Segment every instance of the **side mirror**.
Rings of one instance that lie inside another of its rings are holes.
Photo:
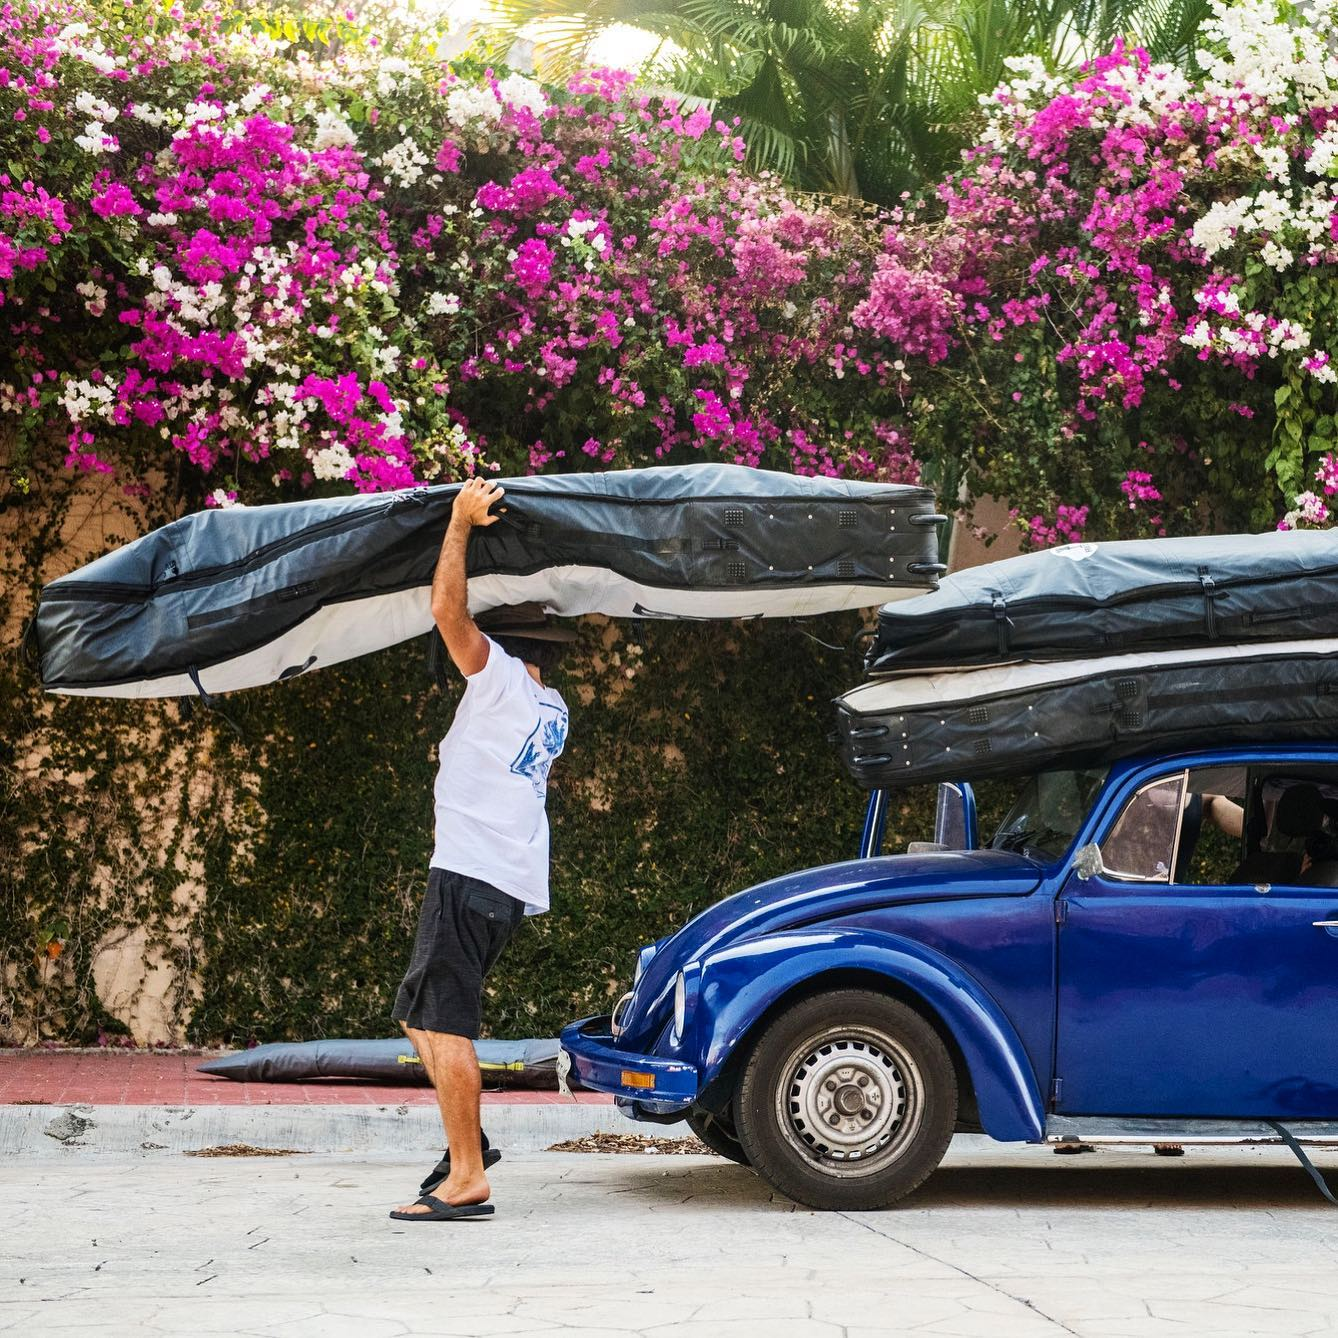
[[[1105,869],[1099,846],[1094,843],[1090,843],[1080,848],[1075,855],[1073,867],[1079,878],[1085,881],[1093,878],[1103,873]]]

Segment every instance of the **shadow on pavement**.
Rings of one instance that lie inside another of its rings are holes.
[[[1072,1208],[1076,1207],[1180,1211],[1187,1208],[1256,1209],[1263,1207],[1334,1210],[1321,1196],[1300,1165],[1195,1165],[1191,1163],[1157,1164],[1149,1155],[1147,1167],[1104,1167],[1098,1164],[1052,1166],[1043,1162],[1030,1166],[940,1168],[905,1204],[912,1208],[947,1207]]]
[[[1180,1212],[1188,1209],[1257,1210],[1264,1208],[1334,1212],[1298,1165],[1204,1165],[1155,1163],[1149,1155],[1147,1167],[1108,1167],[1090,1161],[1052,1166],[1039,1156],[1031,1166],[943,1166],[901,1206],[909,1210],[993,1207],[1010,1210],[1077,1208]],[[749,1170],[732,1164],[676,1166],[625,1158],[611,1192],[644,1201],[647,1206],[694,1203],[704,1211],[717,1207],[787,1210],[796,1207]]]

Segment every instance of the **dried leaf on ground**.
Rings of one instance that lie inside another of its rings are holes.
[[[300,1150],[277,1148],[264,1148],[242,1143],[237,1143],[185,1151],[182,1155],[196,1157],[267,1157],[297,1155],[308,1155]]]
[[[589,1136],[563,1141],[551,1146],[546,1150],[556,1152],[636,1154],[699,1155],[718,1155],[696,1138],[659,1138],[631,1134],[596,1133]]]

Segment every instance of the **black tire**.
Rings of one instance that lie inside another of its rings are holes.
[[[749,1166],[748,1157],[729,1125],[719,1117],[694,1106],[685,1118],[696,1137],[714,1152],[741,1165]]]
[[[822,1210],[872,1210],[888,1207],[917,1188],[937,1167],[948,1147],[957,1112],[957,1085],[950,1054],[935,1028],[911,1007],[871,990],[841,989],[804,999],[774,1019],[760,1036],[744,1068],[734,1112],[740,1143],[753,1168],[772,1186],[798,1203]]]

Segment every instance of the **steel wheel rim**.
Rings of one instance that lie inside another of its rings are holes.
[[[832,1177],[853,1178],[871,1175],[898,1158],[921,1125],[924,1105],[923,1082],[919,1068],[903,1046],[876,1029],[848,1025],[832,1027],[794,1047],[782,1068],[782,1079],[776,1089],[776,1118],[786,1141],[808,1162]]]

